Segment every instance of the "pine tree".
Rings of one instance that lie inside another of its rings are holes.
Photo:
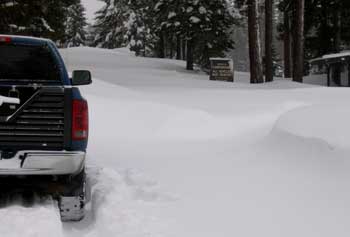
[[[105,2],[105,6],[96,13],[96,22],[94,26],[96,37],[95,35],[94,45],[98,47],[107,48],[115,48],[124,47],[128,44],[128,40],[127,31],[128,33],[127,22],[130,17],[131,11],[129,7],[128,0],[101,0]]]
[[[273,81],[274,72],[273,63],[273,5],[274,1],[272,0],[265,0],[265,56],[265,82],[269,82]]]
[[[4,0],[0,2],[0,33],[5,33],[10,34],[19,27],[17,23],[16,25],[14,24],[18,22],[18,17],[20,12],[17,11],[18,7],[18,3],[11,0]]]
[[[346,0],[318,0],[316,1],[305,1],[305,22],[304,27],[305,31],[304,33],[305,43],[304,47],[305,51],[304,55],[305,59],[310,59],[319,57],[325,54],[334,53],[341,51],[345,49],[349,49],[350,35],[350,1]],[[296,14],[294,0],[280,0],[279,7],[280,11],[282,11],[284,15],[284,22],[281,22],[280,28],[280,33],[284,34],[284,39],[287,55],[288,57],[288,49],[291,44],[291,35],[295,35],[293,31],[295,24]]]
[[[259,19],[258,2],[257,0],[247,0],[248,14],[248,20],[249,42],[249,47],[250,65],[251,83],[264,83],[262,64],[261,48],[260,37],[260,29],[258,19]]]
[[[146,34],[147,32],[146,27],[144,23],[140,14],[135,14],[133,11],[130,15],[128,24],[127,25],[128,33],[127,31],[130,50],[134,51],[137,56],[141,54],[142,53],[144,57],[146,52],[145,46],[146,48]]]
[[[292,65],[291,67],[292,59],[292,37],[291,32],[292,34],[291,25],[291,13],[290,15],[291,7],[291,1],[289,0],[283,0],[277,5],[281,13],[282,11],[283,17],[283,22],[279,25],[279,30],[282,34],[284,51],[283,53],[284,57],[284,76],[289,79],[292,75]]]
[[[304,68],[304,10],[305,4],[304,0],[296,0],[295,5],[296,12],[295,16],[296,16],[295,22],[294,41],[293,47],[294,49],[294,54],[293,75],[293,81],[299,82],[303,82]]]
[[[228,50],[233,49],[234,43],[232,39],[233,31],[233,25],[237,23],[236,19],[233,17],[232,10],[225,0],[213,0],[211,1],[206,1],[206,4],[204,4],[198,8],[199,13],[201,21],[200,28],[199,36],[200,38],[199,43],[196,47],[195,52],[195,57],[197,62],[201,65],[207,68],[209,67],[209,57],[225,57],[225,54]]]
[[[187,69],[193,70],[193,64],[197,63],[202,66],[208,67],[210,57],[218,57],[225,56],[225,52],[233,47],[233,41],[231,40],[232,30],[235,20],[231,11],[231,7],[226,0],[118,0],[103,0],[106,4],[101,10],[97,12],[96,23],[94,27],[96,32],[95,45],[100,47],[111,48],[130,46],[130,50],[134,51],[136,55],[165,57],[181,59],[186,53],[187,63]],[[183,53],[185,44],[187,52]]]
[[[67,18],[65,24],[66,29],[66,33],[65,46],[68,47],[75,47],[85,45],[86,39],[86,33],[87,35],[85,28],[87,25],[85,14],[85,9],[81,3],[81,1],[79,0],[78,2],[68,7],[67,12]]]
[[[65,36],[65,28],[63,19],[65,19],[67,7],[75,2],[77,0],[65,0],[57,1],[53,0],[49,1],[45,0],[38,0],[34,1],[30,0],[23,0],[19,1],[13,0],[4,0],[0,2],[0,13],[1,17],[0,22],[0,27],[1,33],[26,35],[49,38],[55,41],[63,40]]]
[[[130,50],[135,52],[136,55],[151,56],[153,55],[153,51],[155,46],[155,40],[156,36],[152,31],[153,24],[152,13],[153,9],[152,8],[152,1],[146,0],[130,0],[129,2],[130,10],[129,19],[126,25],[128,30],[127,32]]]
[[[167,57],[173,58],[174,54],[174,45],[178,43],[174,38],[181,38],[183,34],[182,26],[185,24],[184,18],[185,5],[186,1],[182,0],[175,1],[173,0],[165,1],[167,0],[160,0],[155,4],[154,9],[155,25],[154,32],[158,35],[159,41],[158,47],[159,53],[162,57],[169,56]],[[180,40],[185,40],[184,38]]]
[[[231,39],[231,30],[235,20],[229,10],[229,6],[226,0],[168,0],[159,0],[155,7],[157,21],[159,35],[164,38],[164,34],[169,40],[171,46],[176,42],[186,41],[187,47],[187,70],[193,70],[193,63],[198,63],[204,67],[208,66],[209,58],[212,57],[223,56],[225,51],[233,47],[233,43]],[[171,50],[175,47],[170,47]],[[165,39],[161,40],[166,41]]]

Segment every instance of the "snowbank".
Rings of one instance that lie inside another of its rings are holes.
[[[349,126],[350,110],[348,106],[336,105],[316,105],[312,106],[296,109],[289,112],[280,117],[275,127],[275,130],[279,130],[303,138],[310,138],[322,140],[330,146],[334,148],[350,149],[350,133]]]

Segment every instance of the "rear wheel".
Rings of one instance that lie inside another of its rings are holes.
[[[85,169],[78,174],[78,175],[65,178],[64,185],[65,187],[62,193],[60,194],[58,202],[62,222],[78,221],[83,220],[85,213],[86,191],[86,178]]]

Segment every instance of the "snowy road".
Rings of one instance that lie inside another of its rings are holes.
[[[208,81],[207,75],[185,72],[183,62],[132,57],[126,50],[103,50],[84,48],[63,50],[64,57],[71,70],[78,69],[90,69],[96,78],[93,85],[82,89],[89,101],[91,113],[91,138],[89,146],[89,181],[92,187],[92,199],[89,204],[87,217],[82,223],[61,225],[54,203],[49,200],[27,208],[15,203],[5,209],[0,209],[1,224],[0,231],[8,236],[58,236],[183,237],[211,237],[216,236],[265,237],[311,237],[348,236],[350,211],[350,164],[348,155],[350,148],[350,126],[347,122],[350,115],[350,110],[346,102],[350,100],[349,89],[324,88],[279,81],[266,85],[249,86],[247,74],[241,73],[236,74],[238,82],[233,84]]]

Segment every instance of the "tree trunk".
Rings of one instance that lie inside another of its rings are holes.
[[[163,33],[160,33],[159,44],[159,53],[158,57],[161,58],[165,58],[165,45]]]
[[[168,35],[167,33],[163,33],[162,35],[163,39],[163,43],[164,49],[163,48],[164,52],[164,58],[169,58],[168,49],[169,45],[168,47]]]
[[[319,49],[320,47],[319,53],[320,54],[316,56],[322,56],[329,53],[334,52],[333,42],[332,38],[334,37],[334,33],[330,38],[330,36],[329,32],[333,30],[331,25],[330,27],[330,24],[329,19],[331,18],[330,13],[331,13],[329,7],[329,0],[321,0],[319,1],[321,9],[320,13],[319,32],[318,36],[320,40],[320,44]]]
[[[273,67],[273,0],[265,0],[265,82],[269,82],[273,81],[274,72]]]
[[[295,54],[293,58],[294,59],[293,80],[294,81],[299,82],[303,82],[304,68],[304,16],[305,0],[296,0],[296,15],[295,24],[294,45],[294,50]]]
[[[186,56],[187,52],[187,42],[188,41],[184,40],[182,42],[182,60],[187,60],[187,54]]]
[[[195,40],[191,39],[187,41],[187,70],[192,70],[194,69],[193,65],[194,61],[194,48],[193,50],[194,46],[194,41]]]
[[[258,8],[258,4],[257,0],[248,0],[248,20],[249,42],[249,49],[250,63],[251,83],[262,83],[264,82],[262,66],[261,47],[260,40],[259,17]]]
[[[284,56],[284,73],[286,78],[291,78],[292,74],[291,69],[292,68],[291,65],[291,32],[290,19],[288,11],[287,11],[285,12],[284,13]]]
[[[339,53],[341,50],[341,13],[340,9],[337,8],[335,11],[334,20],[335,32],[334,49],[336,53]]]
[[[170,40],[170,59],[173,59],[174,57],[174,39],[173,35],[171,35]]]
[[[176,58],[177,60],[181,60],[182,56],[181,53],[182,55],[182,47],[181,45],[182,41],[180,36],[178,34],[177,39],[177,47],[176,45],[177,49],[177,53]]]

